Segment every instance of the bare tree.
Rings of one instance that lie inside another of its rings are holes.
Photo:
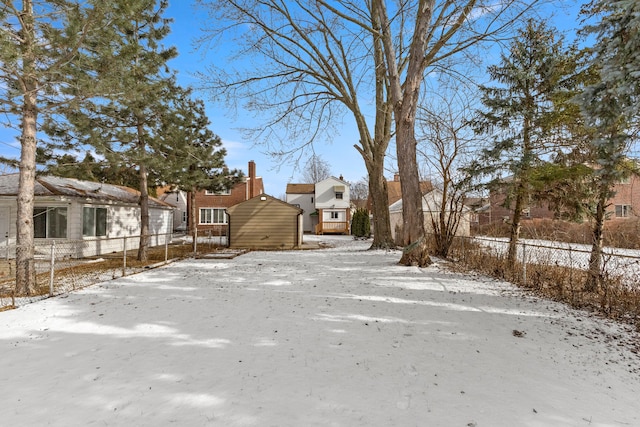
[[[369,190],[367,182],[366,177],[358,181],[350,184],[350,195],[351,201],[356,208],[368,208]]]
[[[430,263],[426,241],[417,160],[417,144],[415,132],[416,117],[422,86],[427,70],[435,71],[455,55],[465,53],[473,46],[484,41],[491,41],[508,30],[535,1],[525,2],[510,0],[499,3],[470,0],[459,2],[428,0],[411,0],[400,4],[394,10],[388,10],[386,0],[371,0],[374,14],[380,21],[382,29],[380,35],[383,44],[395,125],[398,166],[403,196],[403,243],[405,247],[400,264],[424,266]]]
[[[302,181],[305,183],[312,183],[314,184],[331,177],[330,164],[320,156],[314,153],[307,161],[302,172]]]
[[[246,61],[233,63],[235,67],[247,64],[245,69],[232,69],[229,64],[220,64],[202,75],[206,87],[217,96],[225,98],[233,103],[245,101],[244,107],[264,115],[265,119],[258,128],[248,129],[251,137],[267,146],[269,152],[281,159],[299,161],[303,150],[319,140],[342,122],[345,110],[349,113],[358,131],[359,141],[353,145],[363,158],[367,169],[375,231],[372,248],[393,247],[389,219],[387,186],[384,174],[384,160],[391,136],[392,113],[388,101],[388,82],[379,35],[380,26],[377,16],[371,14],[369,2],[310,0],[237,0],[219,1],[199,0],[210,13],[211,25],[206,40],[210,46],[236,47],[235,56]],[[234,33],[236,37],[233,41],[228,40]]]
[[[473,151],[476,140],[473,129],[469,124],[474,112],[473,104],[477,95],[471,86],[461,85],[458,80],[447,79],[425,97],[425,102],[418,107],[417,123],[418,153],[428,167],[436,181],[435,186],[441,190],[441,196],[437,204],[438,212],[430,217],[435,239],[435,255],[446,258],[461,223],[463,214],[466,179],[465,174],[460,167]]]

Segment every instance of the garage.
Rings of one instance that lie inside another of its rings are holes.
[[[228,236],[228,244],[230,248],[257,249],[295,249],[301,247],[303,234],[302,221],[303,210],[295,206],[265,194],[262,194],[253,198],[235,205],[227,209],[229,231]]]

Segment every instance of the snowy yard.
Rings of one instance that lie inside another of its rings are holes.
[[[533,298],[510,286],[487,278],[450,273],[439,262],[425,269],[398,267],[399,252],[365,251],[369,244],[346,236],[305,236],[306,241],[317,239],[336,245],[333,249],[287,252],[252,252],[230,260],[186,260],[137,275],[106,282],[63,297],[49,299],[0,313],[0,377],[1,425],[14,426],[166,426],[418,426],[437,427],[640,426],[640,357],[632,351],[639,338],[620,325],[594,319],[558,304]]]

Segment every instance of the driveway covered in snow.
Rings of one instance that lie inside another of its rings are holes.
[[[437,263],[425,269],[398,267],[399,252],[365,251],[369,244],[346,237],[304,237],[333,243],[333,249],[289,252],[252,252],[230,260],[188,260],[151,271],[105,283],[66,296],[46,300],[0,314],[0,425],[15,426],[378,426],[510,426],[640,426],[640,359],[628,343],[638,339],[624,328],[528,295],[494,280],[451,273]]]

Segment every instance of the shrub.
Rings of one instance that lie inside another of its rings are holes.
[[[369,216],[368,211],[364,208],[358,208],[354,213],[351,224],[351,234],[358,238],[366,238],[370,237],[371,233],[371,228]]]

